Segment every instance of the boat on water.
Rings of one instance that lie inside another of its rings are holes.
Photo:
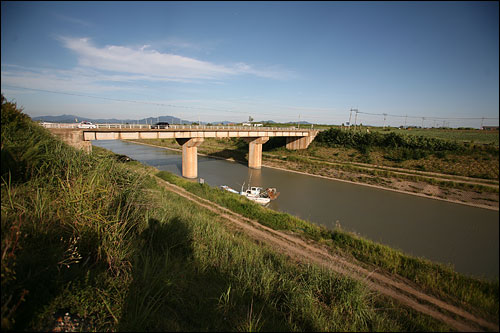
[[[260,204],[265,205],[269,204],[271,200],[273,200],[277,198],[279,194],[275,188],[270,188],[264,189],[261,187],[248,187],[247,190],[243,191],[243,185],[241,191],[239,192],[233,189],[226,185],[222,185],[221,188],[232,193],[239,194],[245,197],[250,200]]]
[[[221,185],[220,188],[230,192],[232,193],[239,194],[241,193],[233,189],[226,185]]]

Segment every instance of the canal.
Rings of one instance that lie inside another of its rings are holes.
[[[316,224],[332,228],[339,224],[342,229],[353,232],[363,237],[398,249],[408,254],[452,265],[456,271],[470,275],[491,278],[499,278],[499,212],[491,210],[409,195],[386,190],[305,175],[264,167],[260,170],[249,169],[246,165],[202,156],[198,156],[198,176],[211,186],[227,185],[237,190],[251,183],[252,186],[275,187],[281,195],[268,206],[272,209],[289,213]],[[163,170],[181,175],[181,153],[174,151],[117,140],[92,141],[93,145],[102,147]]]

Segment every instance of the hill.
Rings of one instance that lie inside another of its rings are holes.
[[[75,115],[62,115],[58,116],[39,116],[31,118],[34,121],[41,121],[59,123],[73,123],[83,121],[89,121],[95,123],[114,123],[123,124],[127,123],[132,124],[153,124],[159,121],[162,122],[168,122],[171,124],[190,124],[191,122],[176,117],[170,116],[151,117],[139,119],[127,119],[105,118],[92,118],[82,117]]]

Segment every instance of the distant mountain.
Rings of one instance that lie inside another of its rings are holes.
[[[73,115],[62,115],[58,116],[46,116],[32,117],[32,121],[37,121],[54,122],[59,123],[71,123],[83,121],[92,121],[91,119],[87,118],[85,118]]]
[[[123,124],[127,123],[134,124],[153,124],[159,121],[162,122],[167,122],[171,124],[191,124],[191,122],[176,117],[170,116],[151,117],[139,119],[120,119],[110,118],[106,119],[98,118],[100,119],[82,117],[74,115],[62,115],[58,116],[40,116],[31,118],[34,121],[41,121],[59,123],[72,123],[84,121],[89,121],[95,123],[114,123]]]
[[[84,121],[89,121],[95,123],[99,123],[104,124],[108,123],[125,124],[127,123],[132,124],[154,124],[157,122],[167,122],[171,124],[192,124],[193,122],[170,116],[151,117],[139,119],[120,119],[110,118],[106,119],[100,118],[88,118],[75,115],[61,115],[59,116],[40,116],[31,118],[34,121],[41,121],[59,123],[72,123]],[[219,124],[228,125],[238,123],[233,121],[219,121],[217,122],[209,122],[212,124]],[[257,122],[255,123],[267,123],[276,124],[277,122],[270,120],[266,120]],[[311,123],[304,121],[300,121],[299,124],[304,125],[310,125]],[[293,121],[288,124],[296,124],[298,123]],[[208,123],[206,122],[201,122],[202,126]]]

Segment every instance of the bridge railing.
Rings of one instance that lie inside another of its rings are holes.
[[[221,125],[169,125],[167,129],[192,130],[254,130],[252,131],[269,130],[279,131],[286,130],[308,130],[313,129],[313,125],[309,128],[305,127],[274,127],[252,126],[243,126]],[[98,129],[151,129],[156,125],[144,124],[118,124],[95,124]],[[40,125],[47,128],[79,128],[77,123],[54,123],[42,122]]]

